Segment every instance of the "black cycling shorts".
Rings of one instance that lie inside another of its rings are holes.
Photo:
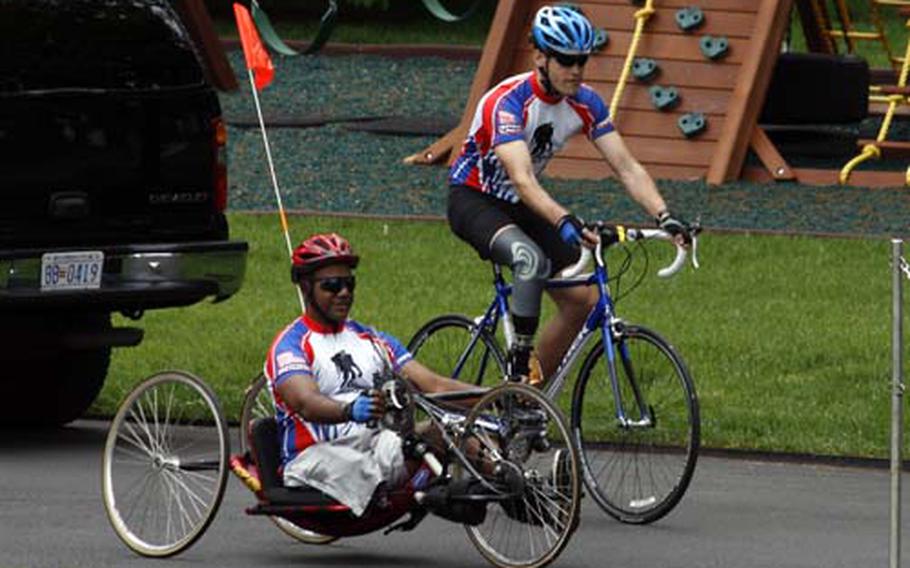
[[[504,226],[512,224],[517,226],[541,248],[552,264],[551,276],[564,268],[577,262],[581,253],[578,249],[562,241],[556,228],[535,213],[522,203],[513,204],[466,186],[454,185],[450,187],[447,216],[450,227],[454,234],[471,245],[483,260],[490,260],[490,243],[495,234]]]

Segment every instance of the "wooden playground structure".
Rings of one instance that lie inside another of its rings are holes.
[[[900,186],[910,184],[910,172],[857,169],[857,165],[891,151],[910,157],[910,144],[886,141],[888,128],[899,107],[907,106],[907,58],[892,57],[899,77],[895,85],[876,87],[886,115],[878,139],[859,141],[857,162],[845,173],[844,169],[793,168],[788,163],[758,121],[790,21],[793,7],[797,7],[810,51],[834,53],[837,34],[851,45],[864,34],[848,29],[849,15],[841,14],[840,27],[833,24],[824,0],[582,0],[574,2],[595,24],[608,32],[608,42],[587,64],[585,80],[609,101],[613,98],[614,121],[631,151],[656,179],[705,180],[712,185],[740,179],[790,181],[811,184],[848,183],[861,186]],[[532,48],[527,40],[533,15],[547,0],[500,0],[460,123],[442,138],[406,160],[412,163],[429,164],[449,163],[457,154],[469,128],[475,106],[485,92],[505,77],[531,69]],[[601,179],[613,174],[592,146],[578,135],[551,162],[546,173],[553,177]],[[873,3],[899,7],[901,17],[910,18],[910,0],[868,0]],[[750,149],[761,166],[746,163]],[[833,0],[839,11],[845,0]]]

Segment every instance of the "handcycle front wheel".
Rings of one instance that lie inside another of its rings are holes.
[[[502,568],[541,568],[557,558],[568,542],[578,523],[580,511],[581,489],[580,457],[562,412],[540,391],[522,384],[508,383],[493,389],[476,403],[466,418],[459,446],[462,453],[467,456],[473,471],[459,461],[453,462],[453,478],[479,480],[481,489],[493,497],[487,504],[483,523],[465,526],[470,540],[488,561]]]
[[[250,450],[247,434],[248,427],[251,421],[263,417],[273,417],[275,413],[271,395],[267,387],[265,375],[260,374],[252,381],[245,394],[241,410],[239,437],[241,453],[245,453]],[[290,521],[277,516],[269,516],[278,528],[291,537],[306,544],[322,545],[334,542],[339,537],[328,536],[304,529]]]
[[[408,350],[425,365],[438,373],[473,385],[495,386],[501,383],[507,372],[506,359],[498,343],[487,329],[479,329],[475,322],[462,315],[451,314],[437,317],[424,324],[415,334],[408,344]]]
[[[585,484],[600,507],[611,516],[625,523],[644,524],[658,520],[671,511],[685,494],[694,472],[700,443],[700,422],[698,402],[693,382],[683,361],[670,344],[654,332],[640,326],[624,326],[614,341],[621,407],[626,414],[627,424],[620,424],[616,415],[617,403],[609,376],[603,342],[598,341],[583,363],[573,394],[571,422],[576,442],[581,449],[582,468]]]
[[[176,554],[191,546],[209,526],[221,502],[227,481],[229,448],[227,423],[216,396],[208,386],[195,376],[179,371],[157,373],[143,381],[128,394],[113,419],[106,441],[102,464],[102,495],[108,517],[117,535],[130,549],[143,556],[164,557]]]

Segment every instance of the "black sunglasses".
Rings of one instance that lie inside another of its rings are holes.
[[[552,55],[560,65],[564,67],[583,66],[588,62],[589,55],[585,54],[574,55],[559,53],[561,52],[553,52]]]
[[[345,287],[352,293],[354,292],[356,284],[355,276],[349,276],[347,277],[333,277],[314,279],[314,282],[318,283],[322,290],[334,294],[339,294]]]

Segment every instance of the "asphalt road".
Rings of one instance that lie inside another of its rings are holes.
[[[81,421],[66,429],[41,432],[0,432],[0,568],[176,566],[261,567],[277,566],[336,567],[434,566],[441,567],[487,566],[459,526],[431,517],[411,533],[377,534],[343,540],[321,547],[296,544],[261,517],[247,517],[242,510],[253,503],[252,495],[235,479],[229,480],[226,496],[214,523],[196,545],[176,558],[162,561],[139,558],[122,545],[108,524],[100,496],[100,463],[107,423]],[[642,568],[665,567],[777,568],[887,566],[889,539],[889,474],[885,470],[703,458],[688,493],[676,510],[660,522],[645,527],[625,526],[606,517],[589,498],[584,502],[582,522],[570,545],[553,566]],[[904,497],[905,516],[910,516],[910,497]],[[910,530],[904,530],[902,539],[907,540]]]

